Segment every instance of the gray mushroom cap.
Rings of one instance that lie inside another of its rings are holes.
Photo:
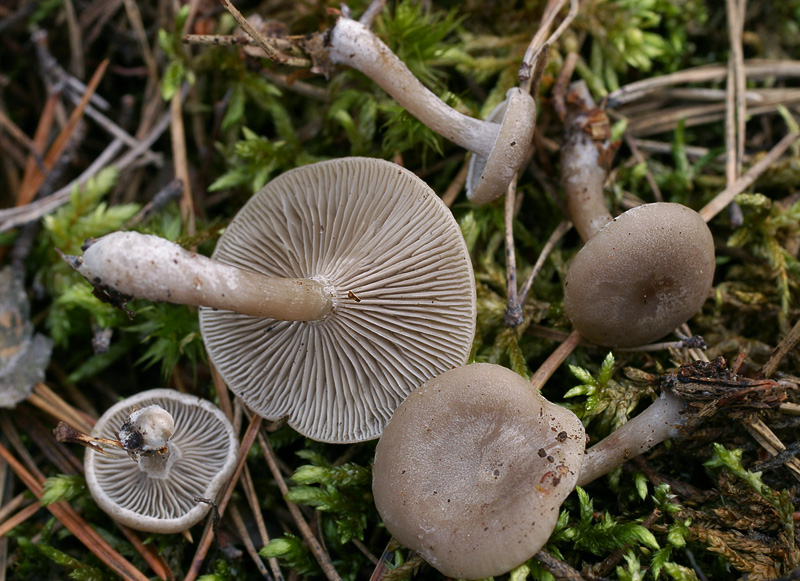
[[[258,414],[272,420],[286,417],[293,428],[310,438],[328,442],[354,442],[378,437],[395,408],[412,389],[445,370],[464,364],[469,354],[475,329],[476,300],[471,263],[463,237],[450,211],[421,179],[398,165],[378,159],[342,158],[301,167],[278,176],[252,197],[223,233],[213,256],[217,261],[270,276],[317,280],[333,295],[333,311],[320,321],[292,322],[243,315],[228,311],[204,309],[200,312],[201,329],[210,357],[230,387]]]
[[[683,205],[671,203],[653,203],[632,208],[604,226],[586,243],[573,260],[565,280],[565,311],[576,329],[587,339],[600,345],[627,347],[641,345],[663,337],[698,312],[707,298],[713,281],[715,262],[713,238],[706,224],[697,212]]]
[[[402,544],[418,552],[425,560],[449,577],[474,579],[503,574],[533,556],[545,544],[557,522],[560,505],[575,486],[584,456],[585,434],[582,424],[572,412],[549,402],[523,378],[508,369],[493,364],[478,363],[445,372],[412,392],[396,411],[378,443],[373,470],[373,490],[376,506],[389,532]]]
[[[196,501],[197,497],[214,500],[234,470],[237,458],[238,444],[231,424],[220,410],[208,401],[169,389],[154,389],[139,393],[112,406],[99,419],[92,432],[93,437],[115,438],[134,406],[141,407],[157,404],[173,416],[175,429],[168,443],[169,452],[165,464],[152,474],[147,473],[148,464],[143,456],[135,463],[124,450],[107,448],[108,456],[87,448],[84,463],[87,486],[98,505],[115,520],[137,530],[160,533],[172,533],[186,530],[203,519],[210,509],[210,504]]]

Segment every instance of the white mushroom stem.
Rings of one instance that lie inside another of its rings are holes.
[[[171,449],[169,441],[174,432],[174,417],[160,405],[154,404],[133,411],[127,418],[119,432],[119,439],[123,447],[139,465],[139,468],[151,478],[162,479],[167,477],[171,463]]]
[[[399,58],[376,36],[360,22],[341,16],[331,31],[328,46],[330,60],[336,64],[343,64],[358,70],[366,75],[391,96],[407,111],[431,129],[458,145],[483,157],[488,157],[499,134],[500,124],[483,121],[460,113],[450,107],[422,84]]]
[[[174,243],[158,237],[134,232],[115,232],[92,242],[86,247],[82,257],[66,257],[73,267],[99,289],[132,297],[232,311],[247,315],[289,321],[305,321],[320,320],[330,313],[333,307],[333,298],[320,282],[314,280],[270,277],[237,268],[186,250]]]
[[[687,423],[688,417],[683,401],[668,391],[663,391],[660,397],[644,411],[601,441],[587,450],[578,480],[577,485],[584,486],[634,457],[643,453],[665,440],[679,435],[681,427]]]
[[[124,450],[132,452],[153,452],[165,448],[174,431],[174,419],[171,414],[159,405],[154,404],[133,411],[123,425],[119,433],[120,441]]]

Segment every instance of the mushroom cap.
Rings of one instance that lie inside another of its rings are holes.
[[[223,413],[211,403],[200,398],[168,389],[154,389],[139,393],[112,406],[101,416],[92,431],[93,437],[116,438],[116,433],[127,419],[133,406],[145,407],[157,403],[174,417],[175,430],[169,442],[169,456],[162,477],[151,477],[143,469],[143,461],[134,462],[125,451],[114,448],[105,449],[110,457],[87,448],[84,461],[86,481],[90,491],[98,505],[115,520],[137,530],[159,533],[172,533],[186,530],[204,518],[210,508],[209,504],[196,501],[196,497],[215,500],[218,493],[233,472],[237,459],[238,444],[232,426]]]
[[[499,123],[500,127],[497,137],[488,158],[475,153],[470,160],[466,184],[467,197],[470,201],[480,204],[492,201],[504,194],[511,180],[525,161],[528,149],[533,137],[536,117],[536,108],[534,98],[527,92],[515,87],[508,91],[505,100],[496,107],[487,118],[487,122]]]
[[[574,488],[584,455],[585,433],[582,424],[572,412],[547,401],[528,381],[510,370],[494,364],[477,363],[445,372],[412,392],[397,409],[378,443],[373,470],[373,492],[376,506],[389,532],[402,544],[420,553],[427,562],[449,577],[474,579],[503,574],[533,556],[546,542],[556,524],[561,503]]]
[[[448,208],[422,180],[404,168],[384,160],[365,158],[341,158],[300,167],[278,176],[250,199],[221,236],[213,257],[224,263],[270,276],[315,279],[329,288],[335,302],[332,314],[317,322],[288,322],[207,309],[200,310],[201,329],[210,357],[230,387],[257,413],[271,421],[285,417],[295,430],[315,440],[342,443],[378,438],[395,408],[411,390],[447,369],[466,363],[475,331],[476,301],[471,261],[460,229]]]
[[[709,294],[715,270],[715,256],[712,236],[706,224],[696,211],[679,204],[669,203],[653,203],[636,207],[622,214],[606,225],[586,243],[573,260],[565,280],[565,311],[574,326],[585,338],[600,345],[626,347],[642,345],[663,337],[699,311]]]

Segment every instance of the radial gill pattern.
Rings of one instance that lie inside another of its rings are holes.
[[[86,480],[92,494],[99,506],[116,520],[133,528],[153,532],[176,532],[185,530],[200,521],[210,508],[210,504],[199,502],[195,498],[214,499],[235,466],[238,446],[231,424],[220,410],[207,401],[169,389],[157,389],[143,392],[114,405],[98,420],[92,435],[113,439],[134,406],[141,408],[156,403],[173,415],[176,430],[168,444],[170,448],[167,473],[163,477],[153,478],[143,469],[144,463],[133,461],[123,450],[108,448],[109,457],[87,449],[85,460]]]
[[[289,425],[310,438],[330,442],[351,442],[377,438],[396,407],[412,389],[445,370],[464,364],[470,351],[475,327],[475,293],[471,263],[461,232],[450,211],[424,182],[400,166],[379,159],[345,158],[305,166],[286,173],[269,183],[247,203],[220,238],[214,257],[222,262],[270,276],[315,279],[328,287],[336,302],[332,313],[320,322],[285,322],[205,309],[201,313],[201,327],[211,358],[233,390],[256,412],[268,419],[288,418]]]

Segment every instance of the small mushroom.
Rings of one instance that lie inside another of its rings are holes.
[[[484,121],[467,116],[451,108],[420,82],[400,59],[367,27],[355,20],[342,16],[325,36],[327,56],[333,64],[343,64],[361,71],[395,99],[401,106],[427,126],[456,144],[474,153],[466,186],[468,199],[476,203],[485,203],[496,199],[505,192],[512,178],[524,162],[534,132],[536,112],[534,100],[530,94],[518,88],[513,88],[508,91],[504,102],[494,110],[489,119]]]
[[[123,448],[107,448],[100,452],[95,448],[87,449],[84,462],[87,485],[97,504],[116,521],[138,530],[157,533],[172,533],[186,530],[203,519],[221,489],[233,472],[236,463],[238,444],[231,424],[220,410],[208,401],[169,389],[154,389],[143,392],[119,402],[107,410],[97,422],[92,433],[95,438],[115,439],[120,429],[119,438]],[[143,406],[132,413],[131,407]],[[173,422],[174,433],[170,433]]]
[[[373,490],[376,506],[388,530],[402,544],[414,550],[445,575],[456,578],[478,579],[505,573],[533,556],[546,543],[557,521],[560,505],[573,489],[578,478],[584,453],[585,433],[580,421],[572,412],[547,401],[526,380],[510,370],[494,364],[478,363],[444,372],[412,392],[397,409],[378,443],[373,470]]]
[[[613,219],[605,206],[602,188],[605,174],[602,146],[595,143],[591,135],[591,120],[597,112],[587,93],[570,107],[567,123],[568,131],[562,150],[562,177],[570,215],[585,244],[572,262],[565,281],[565,309],[576,330],[587,339],[600,345],[626,347],[642,345],[664,336],[698,312],[707,298],[713,281],[715,262],[713,238],[702,217],[688,207],[671,203],[651,203],[634,208]]]
[[[123,295],[206,306],[200,312],[201,330],[211,358],[228,384],[253,410],[269,420],[289,417],[289,424],[308,437],[327,442],[354,442],[378,437],[393,411],[412,389],[445,370],[464,364],[469,354],[475,329],[476,299],[470,258],[459,227],[449,210],[421,179],[398,165],[379,159],[344,158],[303,166],[277,177],[251,198],[222,234],[212,259],[194,254],[160,238],[128,232],[108,235],[88,246],[82,258],[67,257],[85,277],[112,298]]]

